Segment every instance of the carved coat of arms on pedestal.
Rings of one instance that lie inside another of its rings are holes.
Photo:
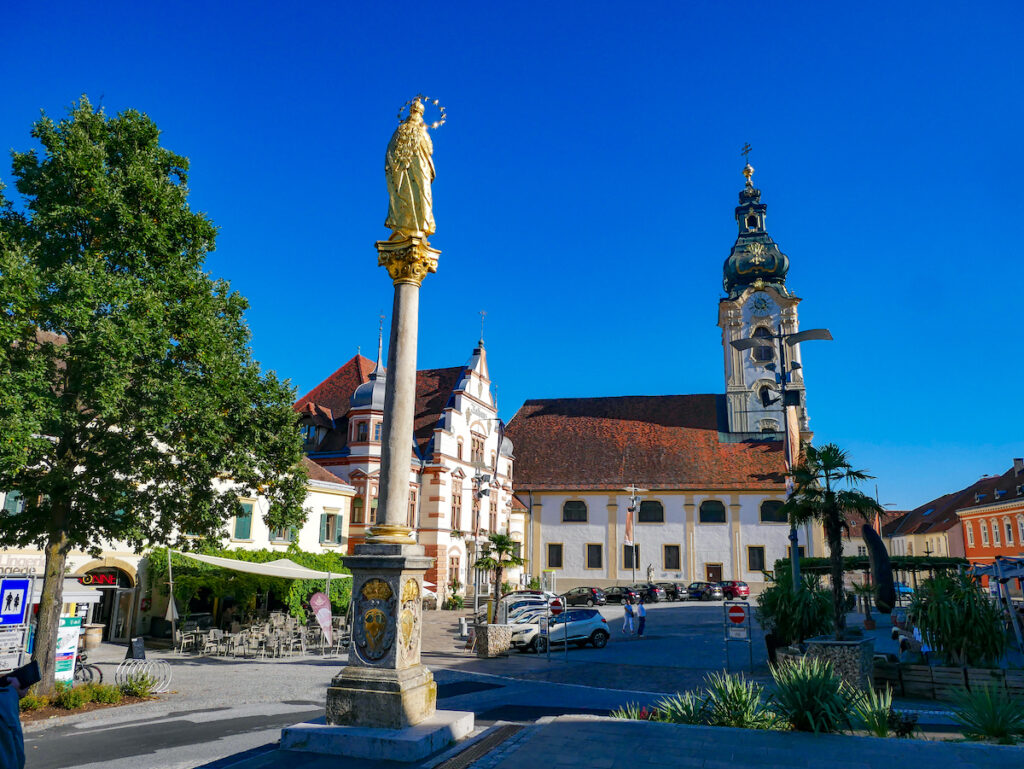
[[[396,628],[394,622],[396,598],[388,583],[379,579],[372,579],[363,584],[356,605],[353,639],[357,653],[363,660],[372,663],[378,661],[387,655],[394,641]]]
[[[401,597],[402,600],[398,622],[399,626],[399,643],[404,656],[408,658],[413,655],[418,648],[419,631],[418,612],[418,606],[421,594],[419,583],[414,579],[408,579],[403,586]]]

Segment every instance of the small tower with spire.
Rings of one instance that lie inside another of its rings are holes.
[[[779,435],[783,428],[783,414],[777,377],[779,371],[778,346],[739,351],[731,346],[733,340],[757,336],[789,335],[799,330],[797,308],[800,301],[785,285],[790,261],[766,231],[767,205],[761,202],[761,191],[753,185],[754,168],[749,161],[750,146],[745,144],[743,154],[746,162],[742,171],[745,181],[735,212],[738,234],[723,267],[723,288],[726,295],[719,303],[719,325],[722,329],[729,433]],[[790,360],[797,365],[787,389],[800,392],[800,430],[805,439],[810,437],[804,399],[804,386],[800,362],[800,352],[798,346],[789,349]]]
[[[383,316],[381,316],[378,337],[378,348],[375,366],[368,376],[367,381],[357,387],[353,393],[350,400],[348,444],[352,453],[356,454],[361,453],[379,456],[383,422],[386,382],[387,375],[383,363]]]

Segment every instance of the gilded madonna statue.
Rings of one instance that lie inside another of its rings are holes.
[[[432,159],[433,145],[423,118],[424,107],[419,97],[410,102],[408,115],[396,129],[389,142],[386,153],[385,172],[389,196],[389,204],[386,226],[396,233],[426,237],[436,232],[432,208],[431,184],[435,176],[435,169]]]

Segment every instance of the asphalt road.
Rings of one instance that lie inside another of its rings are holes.
[[[26,735],[27,769],[191,769],[276,742],[283,727],[322,715],[328,681],[344,663],[344,658],[287,658],[280,660],[242,660],[166,655],[174,673],[173,692],[155,702],[94,712],[30,725]],[[553,649],[550,656],[515,652],[505,658],[484,661],[469,654],[455,634],[458,614],[446,612],[427,613],[424,624],[423,659],[439,684],[439,708],[473,711],[482,725],[496,720],[532,721],[541,716],[568,713],[602,713],[631,701],[652,705],[661,695],[699,686],[708,671],[722,669],[726,663],[723,608],[719,603],[664,603],[648,607],[647,637],[641,640],[621,634],[622,607],[599,607],[613,634],[605,649]],[[753,628],[754,678],[768,677],[763,639],[755,621]],[[124,649],[112,646],[90,656],[100,662],[109,681]],[[730,644],[729,660],[734,671],[746,671],[750,662],[746,644]]]

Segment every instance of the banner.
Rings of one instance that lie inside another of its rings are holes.
[[[322,592],[317,592],[310,596],[309,602],[317,620],[323,631],[329,645],[333,645],[332,626],[332,611],[329,597]]]
[[[82,622],[82,617],[71,617],[61,616],[59,623],[55,657],[56,663],[54,677],[56,681],[73,681],[75,665]]]
[[[632,505],[627,508],[627,513],[625,525],[625,531],[624,544],[631,546],[635,543],[633,541],[634,533],[633,516],[635,509]]]

